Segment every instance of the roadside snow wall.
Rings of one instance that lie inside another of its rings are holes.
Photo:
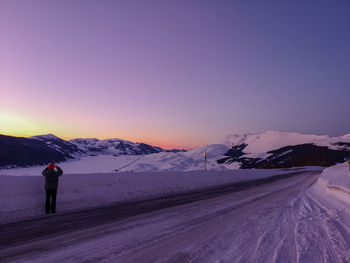
[[[213,187],[232,183],[252,180],[270,177],[286,173],[299,172],[304,170],[299,168],[294,170],[244,170],[208,171],[172,172],[153,172],[135,173],[131,172],[100,174],[63,174],[60,179],[57,196],[57,213],[109,205],[117,203],[152,198],[196,190],[209,187]],[[8,176],[0,175],[0,224],[39,216],[44,214],[45,193],[43,176]],[[306,170],[320,170],[320,168],[310,168],[303,169]]]
[[[346,162],[342,164],[339,164],[325,169],[322,173],[314,187],[310,188],[314,193],[318,192],[318,195],[322,194],[327,194],[329,198],[337,199],[337,200],[349,205],[350,208],[350,175],[349,166]]]

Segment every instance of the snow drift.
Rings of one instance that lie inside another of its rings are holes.
[[[319,178],[316,184],[310,189],[310,193],[316,196],[320,199],[324,201],[331,202],[337,202],[340,206],[340,210],[347,209],[350,213],[350,177],[349,164],[343,163],[325,169]]]

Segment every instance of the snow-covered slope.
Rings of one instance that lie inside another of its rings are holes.
[[[212,144],[184,152],[163,152],[144,156],[138,160],[127,166],[119,170],[122,171],[180,171],[203,170],[205,166],[204,160],[205,156],[205,152],[207,152],[207,170],[223,170],[227,169],[227,166],[232,166],[232,168],[238,168],[231,165],[220,165],[217,163],[217,159],[230,149],[228,146],[221,144]]]
[[[224,138],[220,143],[228,146],[232,148],[217,162],[224,164],[234,163],[239,164],[241,168],[274,168],[311,165],[328,166],[333,165],[338,162],[343,162],[345,159],[350,157],[350,134],[339,137],[334,137],[294,133],[288,132],[268,131],[261,134],[257,134],[230,135]]]
[[[73,144],[62,139],[52,134],[48,134],[46,135],[42,135],[29,137],[29,139],[34,140],[39,140],[45,143],[48,147],[53,149],[63,154],[67,154],[73,157],[74,158],[76,158],[85,154],[84,151],[80,150],[78,147]]]
[[[288,132],[282,132],[270,130],[265,132],[261,134],[251,134],[251,133],[240,135],[230,135],[225,137],[220,143],[225,144],[229,146],[233,146],[243,144],[247,144],[247,147],[242,151],[250,154],[256,154],[268,152],[274,150],[279,149],[286,146],[291,146],[303,144],[313,144],[319,146],[326,146],[331,149],[338,150],[346,148],[350,150],[350,134],[338,137],[332,137],[325,135],[321,136]],[[344,145],[338,143],[349,143]]]

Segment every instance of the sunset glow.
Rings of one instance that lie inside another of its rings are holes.
[[[116,138],[144,142],[168,148],[191,148],[219,141],[228,134],[247,132],[261,132],[271,129],[338,136],[349,132],[350,126],[348,115],[350,91],[350,47],[350,20],[348,5],[315,5],[311,3],[264,5],[232,1],[199,3],[195,1],[174,2],[142,1],[91,2],[79,1],[2,1],[0,5],[0,65],[1,113],[0,134],[27,136],[50,133],[66,139],[81,137]]]
[[[20,116],[13,114],[4,112],[0,112],[0,121],[1,133],[6,135],[21,136],[25,137],[30,136],[36,135],[39,133],[45,133],[45,129],[39,125],[38,126],[38,122],[34,121],[27,117]]]

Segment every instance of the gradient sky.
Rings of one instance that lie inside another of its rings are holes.
[[[317,134],[342,135],[350,132],[350,1],[204,1],[144,1],[32,1],[0,0],[0,133],[19,136],[52,133],[66,139],[79,137],[118,138],[149,143],[167,148],[177,147],[190,148],[217,141],[226,135],[234,133],[251,132],[257,133],[272,129]]]

